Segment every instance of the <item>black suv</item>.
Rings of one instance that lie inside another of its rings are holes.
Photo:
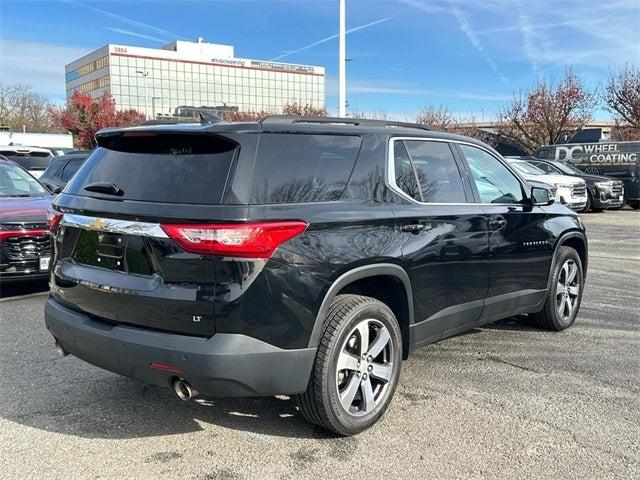
[[[348,119],[275,116],[258,123],[213,123],[155,126],[102,130],[97,137],[98,147],[56,199],[50,224],[56,238],[49,300],[45,309],[46,324],[61,354],[69,353],[113,372],[170,387],[184,400],[196,395],[241,396],[293,395],[306,419],[342,435],[359,433],[382,417],[397,387],[401,363],[418,347],[512,315],[528,314],[545,329],[562,330],[574,323],[580,304],[587,264],[587,238],[578,216],[562,205],[552,203],[547,189],[529,187],[494,150],[477,140],[429,130],[416,125]]]

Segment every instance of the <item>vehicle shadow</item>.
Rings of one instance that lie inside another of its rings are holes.
[[[520,315],[511,317],[489,324],[483,326],[482,329],[498,330],[521,331],[541,331],[541,328],[537,326],[533,320],[527,315]]]
[[[11,384],[11,379],[17,380],[23,373],[24,359],[13,356],[15,364],[8,364],[2,359],[3,380],[0,380],[0,389],[3,393],[0,402],[0,416],[7,420],[38,429],[87,438],[120,439],[161,436],[201,431],[210,425],[241,431],[251,435],[264,435],[305,438],[334,438],[329,433],[306,422],[297,410],[295,402],[287,397],[243,398],[225,398],[199,397],[189,402],[180,401],[170,389],[152,385],[99,370],[71,357],[48,359],[31,363],[29,380]]]
[[[11,347],[0,348],[0,417],[25,426],[85,438],[122,439],[161,436],[202,431],[206,430],[215,438],[217,430],[208,427],[213,426],[240,431],[248,435],[261,435],[294,438],[331,439],[335,436],[305,421],[298,411],[294,401],[286,397],[246,398],[230,398],[200,397],[184,403],[168,388],[151,385],[104,371],[73,357],[61,358],[54,354],[51,339],[43,332],[34,336],[32,330],[21,330]],[[533,330],[526,317],[514,317],[482,328],[509,330]],[[481,329],[473,329],[465,335],[481,333]],[[27,356],[19,352],[31,352]]]
[[[28,281],[9,283],[0,283],[0,299],[25,295],[36,293],[46,292],[49,288],[47,280],[39,280],[35,281]]]

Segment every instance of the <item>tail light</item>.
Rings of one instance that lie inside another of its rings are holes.
[[[187,252],[248,258],[270,258],[275,250],[283,243],[300,234],[307,228],[308,224],[302,221],[282,221],[280,222],[255,222],[239,224],[165,224],[161,225],[164,231]]]
[[[59,225],[63,217],[62,213],[52,210],[47,210],[47,227],[49,231],[55,234],[58,231]]]

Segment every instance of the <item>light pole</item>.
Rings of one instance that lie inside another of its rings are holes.
[[[138,70],[137,69],[136,74],[142,75],[144,79],[145,95],[145,119],[148,119],[148,101],[147,82],[147,78],[150,72],[146,71]]]
[[[346,117],[346,34],[346,27],[345,0],[339,0],[339,117]]]
[[[153,114],[152,120],[155,120],[156,118],[156,114],[155,101],[161,99],[161,97],[158,97],[154,96],[151,98],[152,102],[152,116]]]

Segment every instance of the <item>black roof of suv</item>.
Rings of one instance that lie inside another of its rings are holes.
[[[54,202],[55,213],[50,222],[56,237],[50,297],[45,310],[46,324],[63,353],[69,352],[106,369],[172,388],[184,400],[200,393],[231,396],[295,395],[305,418],[340,434],[354,434],[375,423],[386,410],[397,384],[401,362],[416,348],[479,325],[517,314],[530,313],[540,325],[557,331],[569,327],[577,316],[587,264],[587,240],[579,218],[564,206],[553,204],[546,189],[528,186],[493,149],[474,139],[433,131],[417,125],[351,119],[287,117],[278,116],[259,122],[148,126],[100,131],[97,148]]]

